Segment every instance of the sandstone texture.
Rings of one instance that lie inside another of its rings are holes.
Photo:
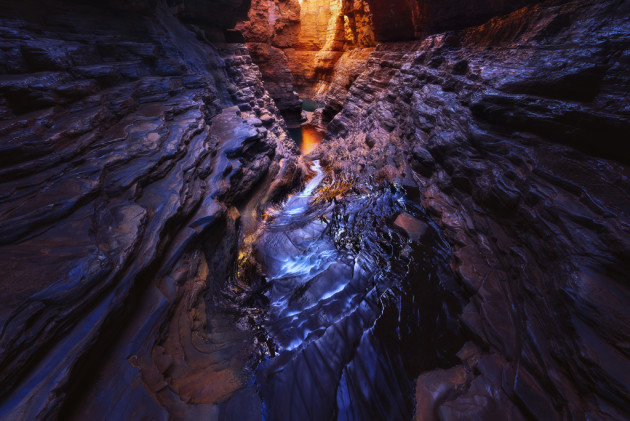
[[[505,14],[535,1],[527,0],[485,0],[471,1],[451,0],[447,1],[425,0],[366,0],[370,7],[374,34],[378,41],[397,41],[417,39],[436,32],[467,27],[482,23],[492,17]]]

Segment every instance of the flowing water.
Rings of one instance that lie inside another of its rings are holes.
[[[264,323],[270,349],[269,357],[258,366],[253,387],[261,399],[264,418],[271,420],[370,420],[374,419],[409,420],[413,415],[414,380],[422,370],[454,364],[454,354],[461,346],[457,326],[448,323],[456,318],[448,315],[460,311],[462,301],[458,294],[447,261],[448,245],[423,211],[401,187],[391,184],[378,186],[345,182],[345,192],[338,195],[327,194],[336,186],[330,179],[324,187],[325,173],[316,160],[312,165],[315,175],[300,194],[290,197],[284,205],[266,224],[255,245],[257,259],[262,265],[266,279],[265,296],[269,304]]]

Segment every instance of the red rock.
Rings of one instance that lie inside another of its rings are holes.
[[[426,232],[428,227],[426,223],[417,219],[407,213],[403,213],[398,216],[394,222],[395,225],[403,229],[409,236],[409,238],[416,242],[420,241]]]
[[[437,419],[435,416],[437,409],[443,402],[455,398],[467,381],[467,379],[470,375],[462,365],[445,370],[435,370],[424,374],[418,377],[416,387],[416,397],[415,420],[420,421]]]

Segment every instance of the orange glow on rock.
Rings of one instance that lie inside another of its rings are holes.
[[[320,144],[323,137],[323,134],[318,131],[312,126],[307,124],[302,126],[302,134],[301,151],[304,156],[312,151]]]

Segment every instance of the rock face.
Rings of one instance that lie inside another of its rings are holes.
[[[149,419],[205,417],[222,413],[217,405],[241,386],[257,352],[255,331],[237,325],[239,313],[225,309],[220,295],[232,277],[240,230],[256,218],[257,204],[299,181],[295,146],[288,140],[280,114],[262,87],[259,73],[243,44],[210,45],[203,27],[185,26],[177,15],[194,14],[218,33],[224,29],[197,12],[199,7],[208,8],[208,2],[185,2],[172,9],[161,2],[114,2],[107,4],[64,2],[3,2],[1,8],[0,142],[0,267],[4,275],[1,284],[0,419],[127,419],[134,414]],[[216,2],[208,14],[237,20],[232,4]]]
[[[441,30],[459,28],[481,23],[493,16],[506,13],[533,1],[527,0],[484,0],[478,1],[390,0],[253,0],[247,21],[239,25],[255,62],[260,66],[266,87],[285,116],[292,120],[300,120],[299,96],[323,100],[330,90],[338,89],[339,78],[343,79],[342,85],[347,89],[357,75],[359,64],[363,63],[377,42],[420,39],[427,35]]]
[[[397,0],[141,0],[76,1],[0,0],[0,295],[0,418],[5,419],[410,419],[609,419],[630,419],[630,284],[630,158],[625,147],[630,129],[630,2],[617,0],[477,1]],[[304,165],[282,119],[301,119],[300,95],[325,104],[315,118],[328,123],[326,140],[309,157],[321,160],[313,175]],[[278,204],[308,179],[305,189]]]
[[[579,1],[549,2],[525,8],[475,28],[431,36],[421,42],[381,44],[368,58],[365,68],[340,101],[332,100],[329,110],[341,109],[329,126],[329,136],[320,147],[318,157],[337,174],[360,174],[380,176],[422,190],[422,202],[452,244],[452,268],[468,293],[468,303],[459,317],[471,343],[461,351],[461,365],[426,372],[417,379],[417,419],[627,419],[630,411],[630,361],[627,351],[630,289],[626,275],[630,258],[630,160],[625,147],[630,126],[628,56],[630,50],[630,9],[628,3]]]
[[[424,36],[441,31],[462,28],[482,23],[492,17],[505,14],[535,1],[527,0],[485,0],[469,1],[407,0],[367,0],[370,6],[374,34],[378,41],[396,41],[418,39]]]
[[[375,43],[369,6],[366,1],[322,0],[310,0],[306,1],[290,0],[253,0],[249,15],[249,20],[238,26],[243,32],[254,61],[260,66],[266,87],[282,112],[290,119],[299,119],[301,111],[299,97],[320,98],[328,89],[328,84],[333,77],[335,64],[339,61],[346,51],[373,47]]]

